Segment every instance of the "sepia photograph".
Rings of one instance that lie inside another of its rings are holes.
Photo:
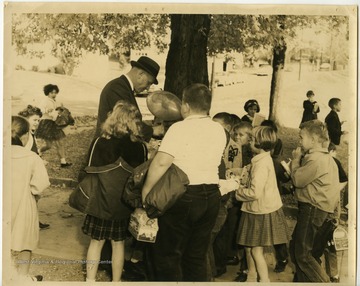
[[[148,282],[185,285],[190,282],[217,283],[221,285],[266,283],[276,285],[291,285],[295,283],[338,283],[342,285],[357,285],[357,152],[358,6],[354,4],[161,3],[129,2],[13,2],[3,2],[3,176],[2,285],[25,285],[36,282],[64,285],[71,283],[119,282],[130,285],[142,285]]]

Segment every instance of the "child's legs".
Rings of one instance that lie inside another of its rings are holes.
[[[294,254],[297,276],[301,280],[297,282],[329,282],[329,277],[313,256],[312,253],[314,242],[317,232],[320,228],[325,220],[328,214],[307,203],[299,203],[299,207],[296,226],[293,235],[293,240],[292,242]]]
[[[212,276],[209,277],[212,278],[215,276],[217,272],[216,265],[217,264],[215,260],[218,257],[214,255],[217,250],[217,246],[215,242],[215,241],[225,222],[227,215],[227,210],[223,203],[221,201],[217,218],[216,219],[215,224],[212,230],[209,248],[207,256],[208,258],[208,274]]]
[[[256,271],[255,263],[253,257],[251,253],[251,248],[249,247],[245,247],[245,253],[248,269],[248,273],[254,275],[255,275],[257,270]]]
[[[29,250],[22,250],[18,255],[16,259],[17,266],[18,272],[21,275],[28,275],[30,266],[31,254],[33,253]]]
[[[263,247],[259,247],[261,246],[257,247],[252,247],[251,250],[251,254],[254,260],[257,272],[260,278],[260,282],[269,282],[268,271],[267,263],[266,262],[263,252]]]
[[[64,138],[62,138],[56,141],[54,141],[54,144],[56,147],[57,152],[60,159],[64,159],[65,157],[65,151],[64,142]]]
[[[45,144],[46,145],[44,145],[39,148],[39,152],[40,154],[50,149],[51,149],[52,145],[53,142],[48,140],[44,140]]]
[[[123,271],[124,261],[124,241],[113,241],[112,239],[111,243],[112,247],[112,280],[113,282],[118,281],[120,281],[122,272]]]
[[[242,246],[240,246],[239,249],[238,254],[240,262],[240,272],[243,272],[248,270],[247,256],[246,253],[245,248]]]
[[[327,274],[331,277],[337,276],[340,273],[338,273],[337,254],[335,249],[334,246],[329,246],[331,247],[326,247],[324,253],[325,262],[325,266]]]
[[[286,243],[282,243],[284,244],[280,244],[274,245],[276,260],[279,261],[284,261],[289,258],[287,257],[289,256]]]
[[[94,280],[95,280],[98,267],[100,259],[101,250],[105,242],[105,240],[101,240],[91,239],[87,254],[86,268],[87,272],[87,279]]]
[[[235,206],[229,209],[228,208],[227,220],[229,235],[229,240],[227,244],[228,245],[227,256],[230,258],[238,255],[238,254],[237,233],[241,214],[241,210],[240,209],[239,204],[235,204]]]

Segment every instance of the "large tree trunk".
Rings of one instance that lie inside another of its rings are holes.
[[[195,83],[202,83],[209,86],[207,59],[207,44],[210,27],[210,15],[189,15],[177,14],[175,15],[171,15],[171,40],[166,62],[166,75],[164,90],[171,92],[178,96],[181,100],[183,89],[190,84]]]
[[[273,64],[272,62],[273,72],[271,81],[270,100],[269,106],[270,108],[269,115],[269,119],[275,122],[279,126],[284,125],[280,122],[278,112],[278,107],[282,77],[284,70],[286,47],[285,41],[281,41],[276,45],[274,46],[273,51]]]

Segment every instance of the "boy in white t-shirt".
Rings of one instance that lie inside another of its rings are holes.
[[[218,170],[227,140],[224,128],[218,123],[213,121],[209,116],[209,112],[211,105],[211,92],[204,84],[192,84],[184,89],[183,94],[181,110],[184,120],[176,123],[171,126],[165,135],[157,153],[154,158],[149,168],[148,174],[142,192],[143,201],[152,188],[171,165],[175,164],[187,174],[190,182],[184,195],[162,216],[158,218],[159,229],[156,241],[152,248],[155,272],[155,281],[207,281],[206,258],[211,232],[218,214],[220,204],[219,177]]]

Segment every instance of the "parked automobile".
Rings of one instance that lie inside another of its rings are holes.
[[[240,78],[239,72],[235,70],[229,70],[231,71],[223,72],[216,72],[214,78],[214,82],[215,86],[219,87],[222,86],[226,86],[235,84],[240,83],[242,82]]]
[[[319,68],[320,71],[329,71],[331,70],[331,66],[330,63],[322,63]]]
[[[267,76],[271,74],[272,74],[273,70],[272,66],[269,64],[259,64],[259,67],[256,69],[255,74],[258,76]]]

